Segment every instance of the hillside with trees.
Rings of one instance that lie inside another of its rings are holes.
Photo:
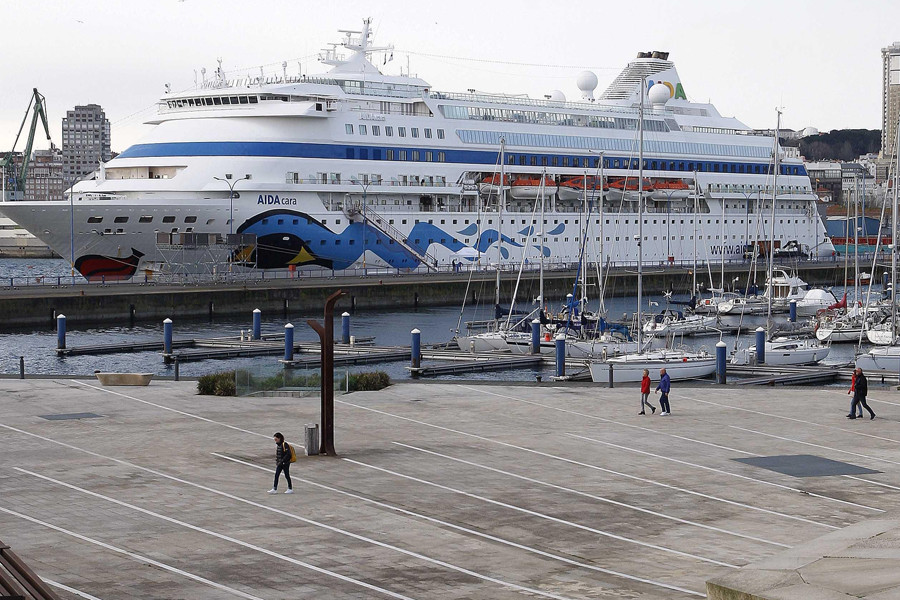
[[[835,130],[828,133],[803,138],[799,140],[800,153],[809,161],[834,160],[847,162],[855,160],[861,155],[880,152],[881,143],[881,130],[853,129]],[[797,146],[797,141],[788,141],[787,145]]]

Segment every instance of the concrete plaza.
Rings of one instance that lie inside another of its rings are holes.
[[[300,456],[292,467],[295,495],[271,495],[275,430],[301,449],[303,424],[318,421],[318,399],[197,397],[195,382],[156,381],[143,388],[104,388],[92,380],[52,379],[0,380],[0,538],[66,598],[262,599],[330,598],[500,599],[511,598],[705,598],[707,580],[733,576],[742,566],[776,560],[799,545],[863,522],[882,519],[900,507],[900,395],[890,389],[873,390],[869,401],[879,418],[847,421],[848,397],[840,388],[754,388],[675,384],[671,416],[639,416],[637,388],[466,383],[397,384],[385,390],[338,396],[336,404],[336,458]],[[870,591],[898,590],[892,584],[866,573]],[[896,574],[896,560],[882,566]]]

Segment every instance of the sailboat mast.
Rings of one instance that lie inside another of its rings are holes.
[[[498,205],[498,249],[497,262],[495,302],[495,306],[499,306],[500,302],[500,273],[502,262],[502,233],[503,211],[505,203],[505,138],[500,137],[500,175]]]
[[[604,246],[604,214],[603,210],[604,198],[604,154],[600,151],[599,162],[599,196],[596,196],[598,204],[599,228],[598,275],[598,287],[599,303],[598,314],[605,317],[606,312],[604,300],[605,295],[603,274]],[[594,188],[596,190],[596,181]]]
[[[897,225],[898,201],[898,183],[900,183],[900,177],[898,177],[898,163],[900,163],[900,126],[897,129],[897,139],[894,146],[894,157],[895,161],[893,167],[894,171],[893,184],[892,212],[891,216],[892,222],[892,240],[891,263],[891,316],[892,346],[896,342],[897,326],[897,308],[896,295],[897,273],[897,241],[898,229]]]
[[[540,243],[539,283],[539,294],[538,298],[539,314],[543,311],[544,303],[544,251],[545,241],[544,224],[545,198],[545,194],[546,168],[542,173],[540,185],[540,226],[541,230]]]
[[[777,116],[777,124],[776,124],[773,154],[774,158],[773,183],[770,240],[768,255],[767,310],[767,337],[772,327],[772,306],[774,290],[773,274],[774,258],[775,230],[776,203],[777,193],[777,179],[779,168],[779,142],[781,111],[776,108]]]
[[[637,242],[638,252],[637,308],[637,334],[638,352],[641,352],[643,347],[642,338],[642,270],[643,210],[644,205],[643,192],[643,141],[644,133],[643,129],[644,123],[644,96],[646,85],[646,78],[642,76],[641,80],[639,114],[639,161],[638,184],[638,204],[639,208],[638,229],[638,238]]]
[[[854,175],[855,196],[854,209],[854,267],[855,271],[854,284],[854,302],[858,301],[859,297],[859,256],[858,252],[859,232],[859,189],[857,175]]]

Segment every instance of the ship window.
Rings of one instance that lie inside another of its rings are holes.
[[[240,104],[248,104],[249,102],[248,97],[246,96],[240,96],[239,99]]]
[[[214,106],[215,105],[221,105],[222,103],[222,99],[219,97],[215,97],[213,98],[212,98]]]
[[[359,134],[362,135],[366,135],[367,133],[367,126],[363,124],[360,124],[359,127]]]
[[[282,225],[284,224],[284,219],[280,218],[278,219],[277,220],[277,224]]]
[[[399,153],[399,160],[404,161],[402,160],[407,160],[407,154],[406,150],[400,150]]]
[[[419,129],[414,127],[415,128],[411,128],[411,137],[416,138],[420,137],[419,136]]]
[[[195,216],[186,216],[185,219],[185,223],[194,223],[197,221],[197,217]]]
[[[353,134],[353,125],[351,124],[346,124],[345,127],[346,133],[349,134]]]
[[[432,130],[429,128],[425,128],[424,130],[424,134],[425,138],[429,139],[432,138]]]
[[[387,150],[386,151],[386,159],[389,160],[394,160],[394,151],[390,149],[389,149]]]
[[[129,219],[129,217],[125,216],[118,216],[120,217],[115,217],[114,222],[117,223],[127,223]]]
[[[406,137],[406,128],[404,127],[398,127],[398,136],[401,137]]]
[[[164,216],[163,219],[163,223],[174,223],[175,221],[175,217],[173,216]]]
[[[444,152],[442,151],[438,153],[438,161],[440,162],[444,162],[446,161],[446,157]]]
[[[393,127],[391,126],[385,126],[385,135],[391,137],[389,136],[393,136]]]
[[[425,160],[429,162],[433,161],[433,153],[430,151],[426,151],[425,154]]]
[[[443,139],[445,138],[445,134],[443,129],[437,129],[437,135],[438,139]]]
[[[374,125],[370,128],[372,128],[372,135],[375,136],[380,136],[380,126]]]
[[[153,221],[153,217],[145,215],[146,216],[143,216],[139,217],[139,223],[150,223]]]
[[[411,160],[415,161],[419,161],[420,159],[420,152],[415,150],[411,152]]]
[[[100,223],[103,221],[103,217],[93,216],[88,218],[87,222],[90,223]]]
[[[208,219],[207,218],[206,225],[210,225],[214,223],[215,219]]]

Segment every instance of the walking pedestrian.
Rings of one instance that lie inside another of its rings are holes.
[[[276,467],[273,488],[267,492],[270,494],[276,494],[280,475],[283,471],[288,488],[285,492],[287,494],[293,494],[292,485],[289,470],[291,462],[296,461],[296,455],[291,445],[287,443],[281,433],[276,432],[273,437],[276,444]]]
[[[856,374],[855,387],[853,399],[851,406],[851,411],[848,418],[852,419],[856,419],[855,413],[855,409],[859,404],[868,411],[870,415],[870,420],[874,419],[876,415],[868,405],[866,402],[867,388],[867,380],[861,368],[856,368],[855,372]]]
[[[645,415],[645,406],[651,408],[651,414],[655,414],[656,408],[649,403],[648,398],[649,398],[651,381],[649,375],[649,370],[645,369],[643,371],[643,376],[641,382],[641,409],[638,415]]]
[[[667,373],[665,368],[660,368],[660,381],[655,391],[661,392],[660,400],[659,400],[661,411],[661,416],[665,416],[670,415],[670,407],[668,398],[671,387],[670,377]]]
[[[856,417],[861,418],[863,415],[862,410],[862,406],[858,404],[856,407],[856,411],[859,414],[854,415],[853,404],[853,397],[851,397],[851,412],[847,416],[847,418]],[[856,369],[854,369],[851,379],[851,385],[848,391],[848,395],[855,393],[856,380],[857,376]]]

